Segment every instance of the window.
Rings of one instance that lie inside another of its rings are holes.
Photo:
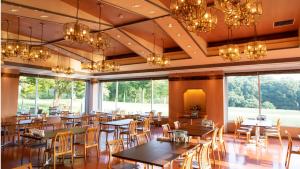
[[[27,77],[21,76],[19,82],[19,88],[18,107],[18,112],[22,112],[27,113],[29,112],[33,113],[35,112],[36,94],[36,82],[35,78],[31,77]]]
[[[19,83],[19,90],[18,111],[23,113],[29,112],[34,113],[49,112],[49,107],[57,106],[59,110],[69,110],[73,112],[84,112],[85,108],[85,94],[86,82],[82,81],[74,81],[63,79],[55,79],[41,78],[29,77],[21,76]]]
[[[117,83],[115,82],[105,82],[107,83],[103,83],[102,90],[103,101],[102,102],[102,111],[106,112],[110,112],[115,110],[116,109],[116,105],[115,100],[116,102]]]
[[[281,119],[282,125],[287,126],[296,127],[300,127],[300,122],[299,124],[300,116],[300,74],[266,74],[268,75],[245,76],[227,76],[227,89],[228,111],[228,120],[231,121],[239,116],[255,118],[260,114],[265,115],[270,119],[275,122],[279,118]]]
[[[126,81],[110,82],[106,82],[102,83],[102,94],[103,98],[102,103],[102,111],[107,112],[115,111],[115,110],[127,112],[132,113],[141,113],[148,112],[152,110],[158,112],[162,112],[163,116],[168,116],[168,80],[143,80],[139,81]]]
[[[169,90],[168,81],[166,80],[154,80],[153,83],[153,100],[152,109],[157,111],[158,112],[162,112],[163,117],[164,116],[168,116],[169,108],[169,103],[168,105],[169,98],[169,94],[168,96]]]
[[[151,111],[151,83],[150,79],[145,81],[124,81],[118,82],[118,96],[117,109],[121,111],[132,112],[138,113],[142,113]]]

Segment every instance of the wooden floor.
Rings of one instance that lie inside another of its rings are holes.
[[[212,168],[219,169],[284,169],[284,162],[286,153],[287,145],[287,140],[284,140],[284,146],[280,146],[278,139],[270,139],[270,141],[267,148],[261,148],[251,145],[245,144],[245,142],[241,140],[234,141],[233,136],[227,133],[225,136],[227,152],[226,156],[221,161],[217,161],[216,167],[212,165]],[[107,169],[107,164],[108,158],[106,150],[105,152],[104,140],[103,138],[101,144],[101,149],[102,151],[99,159],[98,160],[94,151],[90,153],[88,158],[86,162],[81,158],[75,159],[73,168],[78,169],[92,169],[96,168]],[[20,161],[22,153],[21,146],[16,146],[12,147],[8,147],[1,151],[1,169],[9,169],[20,165]],[[292,155],[290,169],[300,169],[300,155]],[[56,167],[59,168],[66,169],[68,168],[72,168],[69,160],[66,160],[64,164]],[[159,137],[161,133],[160,129],[157,128],[153,130],[153,138]],[[35,157],[32,159],[33,163],[37,162],[37,152],[34,152],[32,156]],[[26,163],[28,159],[28,155],[27,154],[23,161]],[[300,141],[295,141],[295,145],[300,146]],[[178,166],[175,162],[173,168],[178,168]],[[141,164],[141,168],[143,168]]]

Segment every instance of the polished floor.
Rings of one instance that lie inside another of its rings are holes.
[[[222,160],[217,162],[216,166],[212,166],[212,168],[217,169],[285,169],[284,164],[287,146],[287,140],[284,140],[284,144],[281,148],[278,139],[270,139],[269,143],[267,147],[257,147],[254,145],[245,144],[244,140],[234,140],[232,134],[226,134],[225,136],[227,152],[226,156],[222,158]],[[97,168],[106,169],[107,167],[108,156],[105,150],[104,141],[104,135],[102,135],[101,148],[101,154],[98,160],[96,156],[95,151],[90,152],[89,155],[85,163],[83,158],[79,158],[75,159],[73,168],[80,169],[92,169]],[[22,152],[21,146],[15,146],[2,149],[1,154],[1,169],[9,169],[20,165],[21,158]],[[290,166],[290,169],[300,169],[300,155],[292,155]],[[62,165],[58,165],[57,168],[67,169],[68,168],[72,168],[69,160],[65,160],[65,163]],[[153,130],[153,139],[161,135],[161,130],[157,128]],[[37,161],[37,151],[32,154],[33,158],[32,160],[35,164]],[[296,142],[293,144],[300,146],[300,140],[293,140]],[[177,163],[175,161],[173,169],[179,168]],[[25,156],[24,162],[28,161],[28,155]],[[141,163],[139,168],[144,168]]]

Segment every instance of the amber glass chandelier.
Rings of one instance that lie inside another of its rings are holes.
[[[102,32],[101,27],[101,18],[102,14],[101,7],[101,3],[99,0],[97,4],[98,5],[99,11],[99,29],[97,33],[90,34],[90,40],[89,42],[91,45],[99,50],[104,50],[109,47],[110,47],[110,43],[108,39],[108,36],[104,33]]]
[[[163,67],[169,65],[170,63],[170,58],[165,55],[164,54],[164,41],[162,38],[162,52],[161,54],[157,54],[155,50],[156,42],[156,38],[154,32],[153,35],[153,39],[154,37],[153,46],[153,50],[147,57],[147,63],[151,64],[152,65],[159,66]]]
[[[195,19],[185,23],[186,28],[191,32],[196,32],[194,33],[201,32],[209,32],[216,28],[217,22],[217,16],[212,13],[211,10],[207,10],[202,17]]]
[[[81,69],[83,70],[87,70],[91,72],[97,72],[98,70],[98,63],[94,61],[94,52],[92,48],[92,56],[91,60],[86,61],[81,63]]]
[[[56,66],[52,67],[52,72],[57,73],[63,73],[64,69],[60,64],[60,56],[58,51],[57,54],[57,61]]]
[[[77,7],[76,18],[76,22],[66,23],[64,26],[64,38],[65,40],[69,40],[75,42],[83,43],[84,42],[88,42],[89,40],[89,30],[90,30],[88,26],[80,23],[77,21],[79,21],[78,17],[79,7],[79,0],[77,0]]]
[[[69,75],[74,74],[74,70],[71,66],[71,59],[69,56],[69,63],[68,67],[64,69],[63,73],[67,75]]]
[[[50,58],[51,57],[51,53],[48,49],[47,47],[43,46],[44,41],[43,40],[43,33],[44,25],[45,24],[41,23],[41,34],[40,43],[41,43],[40,45],[32,46],[30,47],[29,56],[31,58],[35,60],[40,60],[44,61]]]
[[[267,47],[265,42],[263,41],[257,41],[257,34],[256,25],[254,25],[255,40],[251,42],[247,43],[244,49],[244,53],[247,58],[251,60],[259,60],[263,58],[267,55]]]
[[[226,61],[231,61],[229,62],[237,61],[241,59],[239,47],[238,45],[232,43],[228,43],[227,45],[222,46],[219,50],[219,56],[223,58]],[[231,37],[232,39],[232,30],[230,29],[228,29],[228,40],[229,42]]]
[[[101,72],[119,71],[120,69],[120,65],[114,61],[112,60],[107,60],[105,54],[104,55],[104,50],[102,50],[100,54],[102,56],[102,60],[98,62],[98,70]],[[115,49],[114,50],[115,52]]]

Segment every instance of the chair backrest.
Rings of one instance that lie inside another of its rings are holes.
[[[129,134],[131,134],[132,135],[137,133],[136,128],[137,130],[137,121],[131,121],[129,124],[129,129],[128,127]]]
[[[30,163],[26,164],[25,164],[21,166],[13,168],[11,169],[32,169],[32,164]]]
[[[54,155],[54,156],[68,154],[73,152],[73,133],[71,131],[67,131],[65,132],[60,132],[56,133],[55,138],[53,141]]]
[[[124,150],[124,144],[123,139],[116,139],[118,140],[114,140],[108,141],[107,146],[108,144],[109,155],[112,156],[112,154],[120,152]]]
[[[89,125],[89,116],[85,115],[84,114],[81,118],[81,125],[84,126],[85,126]]]
[[[192,169],[192,164],[194,163],[192,163],[194,155],[195,155],[195,151],[193,151],[191,152],[184,157],[184,159],[181,169]]]
[[[157,119],[158,121],[162,121],[162,112],[158,112],[157,115]]]
[[[222,125],[219,130],[218,132],[218,136],[219,142],[224,142],[223,135],[224,129],[224,125]]]
[[[197,152],[198,162],[200,169],[211,169],[210,156],[209,157],[210,152],[209,154],[210,149],[209,148],[211,144],[211,141],[207,141],[209,142],[202,143],[201,146],[198,147]]]
[[[290,154],[292,150],[293,142],[292,138],[290,134],[286,129],[285,132],[287,134],[288,138],[288,142],[287,153]]]
[[[178,121],[174,121],[174,126],[176,130],[180,128],[180,122]]]
[[[277,120],[276,126],[279,131],[281,127],[281,122],[279,117]]]
[[[170,125],[168,124],[164,124],[162,125],[163,133],[164,138],[165,137],[169,137]]]
[[[216,141],[218,140],[216,140],[218,132],[219,129],[217,128],[215,128],[212,135],[212,141],[211,145],[213,149],[218,147],[218,145]]]
[[[150,131],[150,127],[151,123],[150,125],[150,119],[149,118],[145,118],[144,121],[143,126],[143,130],[144,132],[149,131]]]
[[[136,136],[137,144],[139,145],[147,143],[149,140],[148,141],[148,137],[147,133],[140,133],[142,134],[137,134]]]
[[[150,111],[152,112],[149,112],[149,117],[148,117],[151,123],[152,120],[153,121],[154,116],[154,112]]]
[[[90,127],[86,129],[86,132],[85,143],[87,146],[94,145],[98,144],[98,128],[96,127]]]

